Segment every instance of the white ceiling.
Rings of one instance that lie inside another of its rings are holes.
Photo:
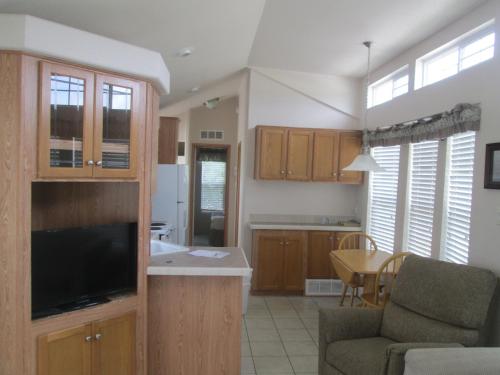
[[[162,100],[162,104],[175,102],[190,96],[189,89],[196,86],[205,87],[250,65],[317,73],[360,77],[364,73],[366,51],[360,42],[374,39],[374,66],[381,65],[408,48],[484,2],[484,0],[315,0],[77,0],[0,0],[0,13],[25,13],[158,51],[163,55],[172,76],[172,94]],[[194,55],[181,59],[175,55],[182,47],[194,47]]]

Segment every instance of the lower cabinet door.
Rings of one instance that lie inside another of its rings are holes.
[[[284,263],[284,291],[303,291],[305,286],[305,271],[306,259],[307,233],[304,231],[289,231],[286,235],[285,240]]]
[[[283,289],[283,267],[284,245],[283,231],[259,230],[254,232],[254,250],[252,258],[254,271],[253,284],[253,290],[260,291],[277,291]]]
[[[91,375],[92,339],[92,328],[91,324],[87,324],[76,327],[43,335],[38,338],[38,375]]]
[[[136,355],[135,350],[136,314],[134,312],[115,318],[93,322],[92,326],[93,338],[93,375],[131,375],[135,374],[135,361]]]
[[[335,250],[335,233],[326,231],[312,231],[309,234],[308,248],[307,275],[307,279],[326,279],[335,278],[336,274],[333,268],[329,255],[331,251]]]

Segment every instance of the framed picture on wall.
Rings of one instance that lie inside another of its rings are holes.
[[[484,188],[491,189],[500,189],[500,143],[486,144],[485,172]]]

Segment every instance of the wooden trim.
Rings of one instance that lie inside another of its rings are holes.
[[[92,157],[93,120],[94,100],[94,74],[88,71],[74,68],[63,65],[45,62],[40,62],[39,107],[39,121],[38,168],[40,177],[62,177],[66,178],[77,177],[88,177],[92,176],[92,168],[87,163]],[[52,73],[56,73],[66,75],[83,79],[85,83],[84,100],[83,127],[82,168],[50,167],[50,139],[51,117],[51,77]]]
[[[137,160],[139,156],[139,130],[140,124],[145,124],[145,108],[146,102],[145,85],[137,82],[107,75],[98,74],[96,77],[95,88],[94,133],[93,156],[95,163],[102,160],[103,128],[103,111],[102,86],[106,83],[133,89],[132,90],[130,131],[130,142],[129,169],[118,169],[104,168],[94,165],[93,177],[103,177],[134,178],[137,176]]]
[[[241,142],[239,142],[237,146],[237,159],[236,164],[237,162],[236,185],[236,197],[235,218],[235,246],[239,246],[239,234],[240,212],[240,202],[241,170]]]
[[[194,220],[195,204],[194,199],[195,181],[196,175],[195,171],[196,165],[196,156],[199,148],[220,149],[226,150],[227,159],[226,160],[226,178],[225,191],[224,218],[225,216],[224,225],[224,246],[227,246],[228,242],[228,220],[229,194],[230,172],[231,170],[230,165],[231,145],[227,144],[215,144],[193,143],[191,153],[191,165],[189,189],[189,197],[190,201],[189,218],[188,245],[192,246],[193,242]]]
[[[179,118],[173,117],[167,117],[161,116],[159,118],[160,124],[158,136],[158,147],[157,160],[158,164],[177,164],[178,144],[178,138]]]

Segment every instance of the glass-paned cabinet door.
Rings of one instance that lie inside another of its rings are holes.
[[[87,177],[92,176],[92,151],[94,74],[88,71],[78,69],[67,66],[42,62],[40,70],[40,76],[41,82],[40,91],[39,160],[39,177]]]
[[[143,93],[140,84],[134,81],[110,76],[98,75],[96,79],[96,101],[94,143],[94,157],[96,161],[94,173],[95,177],[115,177],[132,178],[137,176],[136,167],[137,163],[138,129],[142,116],[139,112],[141,105],[144,101],[142,97]]]

